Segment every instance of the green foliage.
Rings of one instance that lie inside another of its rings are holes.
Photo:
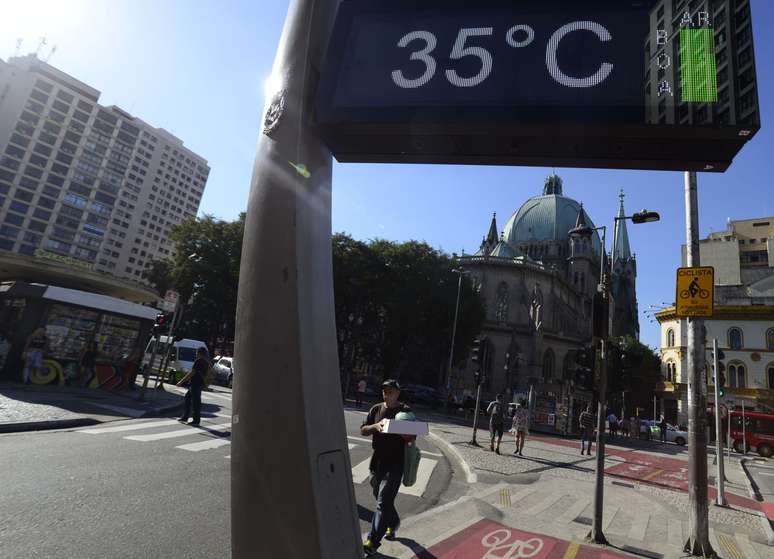
[[[173,260],[153,261],[146,271],[145,276],[161,294],[168,288],[175,289],[185,306],[181,325],[178,331],[187,337],[204,340],[213,345],[217,338],[233,339],[241,249],[245,217],[243,213],[238,220],[231,222],[216,219],[210,216],[188,219],[172,228],[170,235],[175,247]]]
[[[440,384],[447,365],[457,293],[458,275],[451,271],[455,264],[449,256],[421,242],[413,241],[398,243],[383,240],[357,241],[344,234],[333,236],[333,261],[336,316],[340,358],[343,370],[362,360],[374,366],[385,376],[394,377],[403,381],[435,386]],[[465,357],[470,342],[479,331],[484,315],[483,303],[464,278],[457,330],[455,362]]]
[[[656,386],[661,380],[661,361],[659,355],[650,348],[631,336],[626,336],[611,353],[608,378],[610,396],[609,400],[611,409],[619,414],[622,403],[625,403],[627,415],[635,415],[634,408],[638,407],[652,410],[652,400]],[[620,353],[625,353],[625,359],[621,360]]]

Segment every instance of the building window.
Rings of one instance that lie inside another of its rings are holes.
[[[502,283],[498,286],[496,298],[496,320],[500,322],[506,322],[508,319],[509,298],[508,287],[506,283]]]
[[[675,345],[675,337],[674,330],[670,328],[670,329],[667,330],[667,346],[670,347],[674,347]]]
[[[666,364],[666,376],[665,380],[668,382],[676,382],[676,364],[672,361],[668,361]]]
[[[553,351],[550,349],[545,352],[543,363],[543,378],[544,382],[549,382],[553,379],[554,373],[554,356]]]
[[[733,363],[728,365],[728,379],[729,383],[732,388],[746,388],[746,368],[744,364],[738,363]]]
[[[741,349],[743,346],[743,338],[741,329],[737,328],[731,328],[728,332],[728,344],[730,349],[737,350]]]
[[[767,331],[766,336],[766,348],[769,350],[774,350],[774,328],[772,328]]]

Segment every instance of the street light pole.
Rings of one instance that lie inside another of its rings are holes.
[[[687,318],[687,347],[689,436],[688,446],[689,456],[688,468],[689,478],[689,537],[683,549],[692,556],[705,557],[713,557],[715,553],[711,546],[709,539],[708,508],[708,492],[707,481],[708,477],[706,429],[707,388],[705,360],[705,335],[703,318]],[[684,183],[686,222],[686,243],[687,267],[700,267],[700,259],[698,225],[697,176],[695,172],[685,172]]]
[[[448,396],[450,389],[451,376],[453,363],[453,358],[455,343],[459,308],[462,282],[462,276],[467,273],[469,273],[461,269],[454,269],[451,271],[459,274],[457,293],[453,326],[450,350],[446,377],[444,385]]]

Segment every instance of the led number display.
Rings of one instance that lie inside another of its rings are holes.
[[[750,21],[745,30],[729,1],[713,0],[704,11],[678,11],[679,2],[650,0],[530,1],[481,0],[476,2],[424,0],[356,0],[342,2],[321,78],[314,121],[338,158],[347,161],[405,161],[542,164],[724,171],[740,147],[759,129]],[[733,34],[737,49],[750,45],[745,60],[734,59],[728,45]],[[746,91],[733,86],[745,78],[749,83]]]

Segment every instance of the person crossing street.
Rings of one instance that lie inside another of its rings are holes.
[[[186,423],[191,412],[193,416],[191,425],[200,425],[201,393],[205,383],[205,378],[209,368],[209,364],[207,358],[207,350],[201,346],[197,351],[196,358],[191,371],[176,385],[179,387],[190,380],[190,385],[185,397],[183,415],[177,420],[183,423]]]
[[[583,455],[585,450],[587,455],[591,455],[591,451],[594,429],[594,418],[591,412],[591,406],[590,403],[580,415],[579,422],[581,433],[581,454]],[[589,443],[587,449],[585,447],[585,442]]]
[[[502,394],[497,394],[495,401],[491,402],[487,408],[487,412],[490,416],[490,450],[500,455],[500,445],[504,432],[504,428],[506,412],[507,407],[503,400]],[[497,438],[497,444],[495,448],[495,438]]]
[[[372,443],[373,452],[369,467],[371,474],[371,484],[374,496],[377,500],[371,528],[363,547],[366,556],[375,554],[381,543],[382,538],[393,539],[400,524],[400,519],[394,503],[403,478],[405,443],[415,437],[383,433],[386,419],[395,419],[397,414],[403,412],[408,413],[412,410],[400,401],[400,387],[397,381],[390,379],[383,382],[382,391],[384,402],[374,405],[370,410],[361,427],[361,435],[366,436],[373,436]]]

